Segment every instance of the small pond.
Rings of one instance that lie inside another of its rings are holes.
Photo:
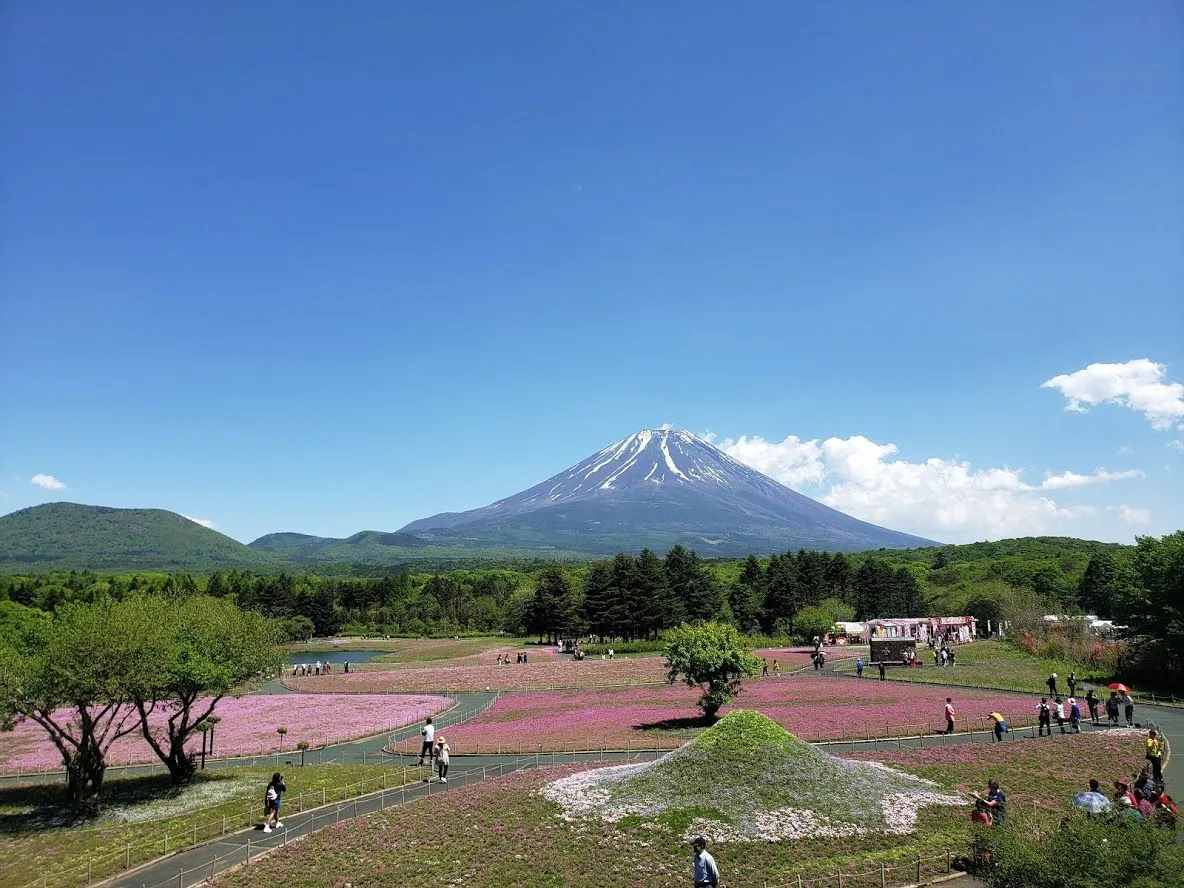
[[[323,663],[327,662],[338,666],[347,662],[353,664],[364,663],[376,657],[391,653],[387,651],[366,650],[314,650],[288,651],[284,657],[289,669],[295,664],[315,664],[318,660]]]

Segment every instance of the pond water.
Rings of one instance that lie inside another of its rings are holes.
[[[363,663],[377,657],[391,652],[372,650],[303,650],[296,652],[291,651],[287,652],[285,659],[289,669],[295,664],[315,664],[318,660],[323,663],[327,662],[339,666],[347,662],[354,664]]]

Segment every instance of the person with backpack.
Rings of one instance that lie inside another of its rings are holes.
[[[1047,697],[1042,697],[1038,707],[1038,736],[1044,736],[1046,729],[1049,737],[1051,737],[1051,709],[1048,703]]]
[[[1087,693],[1086,700],[1090,715],[1092,725],[1098,725],[1100,721],[1099,716],[1099,699],[1095,691],[1091,688]]]
[[[273,827],[282,829],[283,825],[279,818],[283,792],[286,792],[286,786],[280,773],[276,771],[265,789],[265,816],[263,832],[270,833]]]
[[[447,783],[447,777],[450,761],[450,748],[445,738],[442,736],[437,739],[436,754],[436,760],[438,775],[441,783]]]
[[[1106,703],[1106,709],[1108,720],[1108,726],[1118,726],[1119,720],[1119,701],[1116,692],[1112,692]]]

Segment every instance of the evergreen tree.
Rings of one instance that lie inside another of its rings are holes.
[[[830,559],[826,552],[808,551],[803,549],[798,552],[796,560],[801,594],[801,600],[803,604],[815,604],[830,595],[827,583],[826,574]]]
[[[801,601],[796,561],[791,552],[781,556],[773,556],[770,560],[766,573],[765,596],[762,619],[762,626],[767,633],[788,632]]]
[[[629,553],[618,553],[612,563],[612,572],[613,582],[609,595],[614,623],[611,634],[618,635],[627,641],[638,635],[639,628],[634,618],[638,593],[637,559]]]
[[[695,552],[686,550],[683,546],[677,545],[667,553],[664,564],[667,581],[680,606],[683,617],[690,622],[702,621],[715,619],[721,606],[720,591],[714,577]]]
[[[644,548],[636,559],[635,588],[632,611],[634,619],[643,637],[656,637],[661,630],[678,624],[681,619],[681,607],[670,588],[662,562],[650,549]]]
[[[848,602],[851,598],[853,587],[853,572],[849,561],[843,552],[839,552],[829,559],[826,569],[826,579],[827,591],[825,597],[835,597]]]
[[[864,621],[875,618],[897,616],[893,611],[897,605],[895,598],[895,576],[890,564],[878,558],[868,558],[861,565],[855,576],[851,603],[855,609],[855,620]]]
[[[756,632],[760,627],[765,594],[765,573],[758,559],[753,555],[748,555],[738,579],[729,589],[727,601],[735,622],[743,632]]]
[[[548,565],[539,576],[536,587],[534,602],[534,623],[536,630],[553,642],[557,642],[561,638],[573,634],[578,626],[578,603],[572,586],[565,570],[558,565]]]
[[[925,616],[926,604],[923,592],[919,583],[914,574],[906,567],[902,566],[896,570],[893,579],[893,596],[892,603],[894,611],[892,616],[916,617]]]
[[[615,581],[613,562],[601,561],[592,565],[585,579],[581,611],[583,622],[593,634],[602,637],[617,637],[627,617],[623,599]]]

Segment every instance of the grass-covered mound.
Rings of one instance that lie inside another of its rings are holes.
[[[561,805],[568,820],[595,815],[610,822],[628,819],[655,819],[666,825],[725,841],[770,840],[816,836],[850,836],[873,832],[908,833],[914,828],[918,807],[928,804],[962,804],[960,798],[941,792],[936,784],[877,764],[836,758],[800,740],[760,713],[739,709],[683,747],[651,763],[595,769],[558,780],[541,790],[543,796]]]

